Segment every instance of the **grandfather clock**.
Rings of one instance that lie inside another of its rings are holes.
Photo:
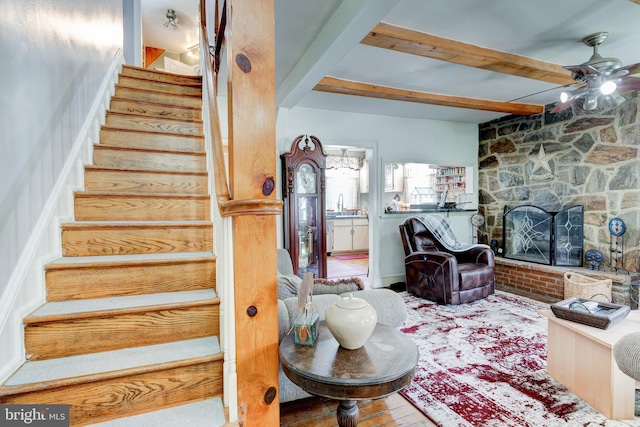
[[[326,271],[325,184],[325,177],[326,155],[318,138],[308,135],[300,135],[293,141],[290,151],[281,155],[283,170],[284,225],[285,239],[285,245],[291,255],[294,272],[302,278],[306,272],[313,272],[315,277],[322,278],[326,277]]]

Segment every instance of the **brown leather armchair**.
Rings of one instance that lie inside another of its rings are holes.
[[[440,304],[462,304],[484,298],[494,293],[495,281],[494,270],[495,266],[494,253],[487,245],[468,245],[457,243],[453,244],[449,237],[453,235],[443,217],[437,215],[425,223],[425,219],[414,217],[408,218],[399,226],[405,252],[405,260],[407,291],[423,298],[435,301]],[[441,220],[450,236],[443,236],[442,230],[438,230],[433,224]]]

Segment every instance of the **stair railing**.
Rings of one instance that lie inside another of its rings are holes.
[[[230,190],[224,157],[223,141],[217,104],[217,81],[221,51],[224,44],[224,34],[226,22],[225,6],[218,24],[217,12],[219,7],[216,0],[216,26],[215,31],[216,37],[215,46],[209,43],[207,29],[205,0],[201,4],[201,34],[203,38],[203,45],[208,47],[211,58],[204,61],[205,69],[203,73],[203,78],[206,84],[208,111],[211,136],[213,168],[216,198],[221,217],[245,215],[282,215],[282,201],[277,199],[256,199],[234,200]],[[230,137],[229,143],[230,147],[233,142]]]

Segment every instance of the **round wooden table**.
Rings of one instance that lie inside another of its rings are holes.
[[[378,323],[372,335],[361,349],[349,350],[340,347],[324,323],[321,321],[319,336],[314,346],[294,345],[293,334],[288,334],[282,341],[279,348],[280,358],[283,370],[289,379],[310,394],[330,398],[340,401],[337,411],[338,425],[342,427],[355,427],[358,423],[358,413],[357,400],[380,398],[393,393],[409,385],[413,377],[419,354],[414,342],[396,329]]]

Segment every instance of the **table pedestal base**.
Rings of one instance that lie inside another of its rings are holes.
[[[357,427],[359,419],[359,411],[356,400],[344,400],[339,403],[337,410],[337,419],[339,427]]]

